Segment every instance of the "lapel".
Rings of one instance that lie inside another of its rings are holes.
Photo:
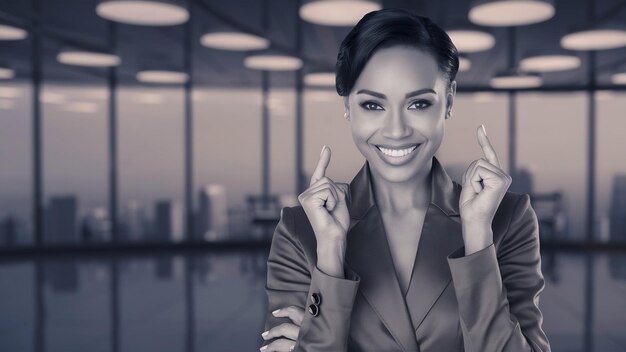
[[[347,236],[346,261],[347,265],[362,277],[359,289],[397,342],[406,351],[419,351],[415,333],[427,314],[451,280],[451,276],[446,256],[463,245],[462,232],[458,210],[458,202],[461,186],[451,180],[436,157],[433,157],[431,180],[432,191],[430,204],[425,217],[413,270],[406,296],[402,292],[396,274],[381,215],[375,202],[371,184],[370,166],[367,160],[350,184],[349,205],[351,220]]]

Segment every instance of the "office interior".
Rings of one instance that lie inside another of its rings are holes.
[[[436,156],[457,183],[471,162],[483,156],[476,139],[476,127],[483,123],[505,171],[514,178],[510,191],[529,194],[539,221],[543,272],[547,284],[539,302],[544,316],[543,326],[554,351],[626,351],[626,138],[626,0],[458,0],[434,1],[412,0],[143,0],[0,0],[0,313],[0,351],[248,351],[260,348],[267,301],[265,293],[266,259],[282,207],[298,205],[297,196],[306,189],[323,145],[331,147],[332,159],[326,175],[339,182],[349,182],[366,160],[355,147],[335,85],[334,66],[340,41],[365,13],[382,8],[403,8],[428,17],[445,29],[460,53],[457,94],[443,142]]]

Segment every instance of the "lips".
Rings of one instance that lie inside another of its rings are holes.
[[[387,163],[396,166],[403,165],[409,161],[418,153],[422,143],[417,144],[406,144],[398,148],[387,148],[387,145],[375,145],[377,152],[381,158]]]

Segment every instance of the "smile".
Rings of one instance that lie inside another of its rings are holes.
[[[387,163],[395,166],[399,166],[409,162],[418,152],[419,148],[422,144],[422,143],[409,146],[403,146],[403,148],[391,148],[379,145],[375,145],[381,158]]]
[[[419,145],[415,145],[410,147],[402,149],[397,149],[387,148],[380,146],[376,146],[383,154],[394,157],[402,157],[407,155],[414,151],[417,147]]]

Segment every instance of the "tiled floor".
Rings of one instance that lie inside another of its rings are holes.
[[[260,335],[263,329],[266,300],[264,289],[266,250],[245,250],[198,254],[125,257],[98,257],[78,260],[62,259],[6,261],[0,262],[0,351],[61,351],[65,352],[146,351],[156,352],[167,351],[257,351],[262,342]],[[544,315],[544,328],[555,352],[583,351],[622,352],[626,351],[626,254],[542,253],[546,286],[539,305]],[[585,343],[593,347],[587,351]]]

